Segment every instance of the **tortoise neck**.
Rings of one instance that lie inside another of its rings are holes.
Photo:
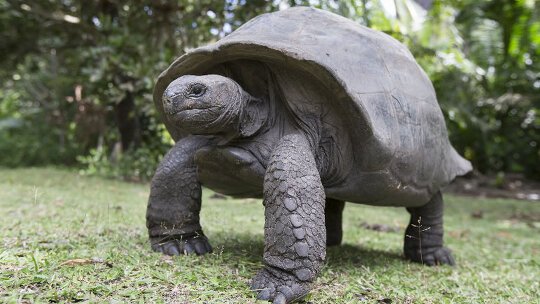
[[[268,105],[261,99],[255,98],[248,94],[249,93],[244,92],[246,100],[245,105],[240,115],[238,133],[239,131],[239,136],[243,138],[252,136],[259,132],[267,122],[269,113]]]

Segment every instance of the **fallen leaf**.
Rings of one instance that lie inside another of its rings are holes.
[[[484,214],[483,210],[477,210],[471,213],[472,218],[479,219],[483,218]]]
[[[166,255],[162,255],[160,259],[162,261],[167,264],[171,265],[175,262],[173,262],[173,258],[170,256]]]
[[[112,263],[107,262],[102,259],[98,258],[84,259],[78,258],[80,259],[73,259],[67,260],[59,264],[61,265],[58,266],[76,266],[90,264],[104,264],[109,267],[112,267]]]
[[[94,262],[90,259],[70,259],[72,260],[67,260],[61,263],[60,266],[72,266],[79,265],[90,264]]]
[[[499,231],[501,232],[496,233],[497,237],[508,239],[512,238],[512,234],[508,232],[503,231]]]

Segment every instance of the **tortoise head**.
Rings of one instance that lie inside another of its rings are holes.
[[[260,104],[260,100],[254,98],[242,89],[240,85],[232,79],[218,75],[206,75],[200,76],[184,75],[171,82],[163,93],[162,99],[164,111],[168,119],[179,127],[192,134],[201,135],[223,135],[227,137],[248,136],[256,132],[260,127],[264,119],[260,110],[261,107],[253,104]]]

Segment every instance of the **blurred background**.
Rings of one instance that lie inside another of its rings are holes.
[[[540,180],[540,19],[539,0],[344,0],[340,1],[186,0],[171,1],[57,0],[36,0],[28,1],[0,0],[0,165],[9,167],[54,165],[76,167],[84,173],[144,182],[151,177],[160,159],[173,143],[156,113],[151,96],[155,79],[174,59],[190,49],[218,40],[258,14],[298,5],[312,6],[337,13],[366,26],[385,32],[407,45],[433,82],[446,119],[452,143],[460,153],[470,160],[480,174],[495,177],[495,182],[504,180],[505,176],[514,175],[534,180]]]

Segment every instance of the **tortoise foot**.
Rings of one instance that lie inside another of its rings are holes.
[[[440,247],[435,249],[427,250],[413,250],[405,251],[406,258],[414,262],[421,263],[429,266],[446,265],[454,266],[455,262],[451,250],[445,247]]]
[[[201,230],[200,231],[187,235],[173,235],[160,238],[158,237],[151,238],[151,247],[153,251],[160,252],[164,254],[173,256],[182,254],[186,255],[193,254],[201,255],[212,252],[212,248],[208,240]]]
[[[252,290],[258,293],[257,299],[271,301],[274,303],[284,304],[293,302],[302,298],[310,291],[310,283],[301,281],[294,275],[275,268],[263,267],[252,280],[251,285]]]

